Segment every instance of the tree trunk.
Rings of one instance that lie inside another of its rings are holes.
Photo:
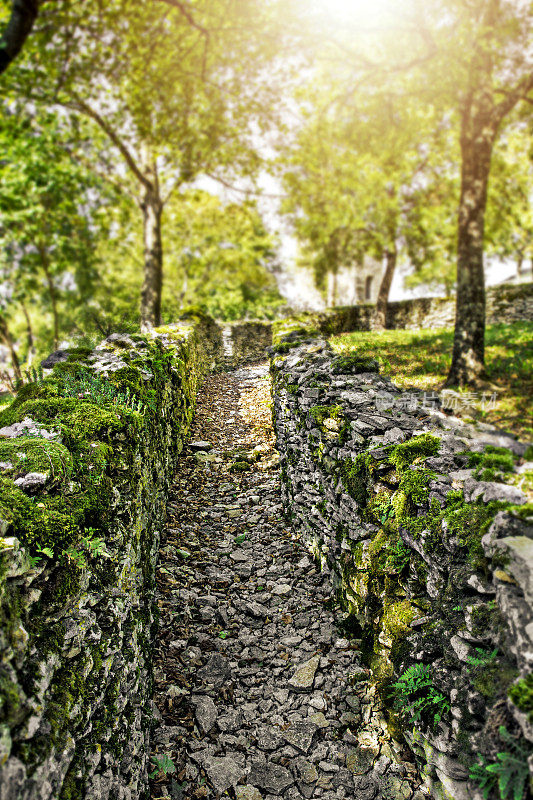
[[[12,337],[8,327],[6,319],[0,315],[0,339],[2,340],[9,350],[14,374],[17,383],[22,383],[23,378],[17,353],[15,349]]]
[[[144,256],[144,279],[141,294],[141,331],[147,332],[161,324],[161,301],[163,274],[163,254],[161,228],[163,205],[160,195],[156,169],[153,164],[145,168],[145,172],[148,182],[143,188],[143,194],[140,206],[143,218]]]
[[[328,290],[327,307],[333,307],[336,305],[338,292],[337,277],[337,272],[338,271],[334,270],[328,274]]]
[[[21,303],[22,310],[26,321],[27,341],[28,346],[28,350],[27,361],[28,367],[31,367],[35,353],[34,337],[32,325],[30,316],[25,303]]]
[[[12,5],[10,19],[5,27],[0,40],[0,74],[6,70],[9,65],[16,57],[20,51],[31,31],[38,13],[40,4],[39,0],[13,0]]]
[[[44,245],[38,245],[41,259],[41,263],[46,280],[49,292],[52,309],[54,334],[54,349],[57,350],[59,345],[59,317],[57,299],[57,292],[50,269],[48,254]]]
[[[447,386],[463,386],[472,385],[486,377],[484,359],[485,315],[485,287],[483,255],[484,224],[492,150],[496,138],[498,126],[492,115],[492,103],[480,92],[480,98],[471,101],[463,112],[461,130],[461,188],[458,218],[458,244],[456,314],[452,362],[446,382]]]
[[[385,252],[386,263],[378,294],[375,313],[373,323],[373,329],[378,330],[384,330],[386,325],[386,318],[389,295],[397,261],[397,249],[395,244]]]

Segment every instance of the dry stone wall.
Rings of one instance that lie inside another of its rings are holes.
[[[305,534],[311,550],[330,574],[386,707],[391,732],[410,745],[432,798],[452,800],[491,798],[526,797],[533,765],[533,509],[521,487],[531,486],[531,448],[485,425],[474,426],[437,410],[424,409],[420,394],[402,392],[378,372],[378,365],[367,357],[336,355],[322,338],[303,340],[293,333],[271,351],[275,429],[282,462],[283,501],[287,517]],[[505,772],[506,792],[499,794],[498,779]]]
[[[255,321],[243,321],[245,322],[218,323],[222,336],[223,345],[222,356],[220,363],[221,368],[229,369],[246,364],[264,360],[266,348],[272,344],[273,334],[273,324],[269,322]]]
[[[375,305],[362,304],[328,309],[322,312],[313,312],[272,322],[256,320],[217,324],[223,342],[217,366],[221,369],[230,369],[243,364],[264,360],[266,350],[277,336],[296,327],[314,328],[318,334],[329,335],[359,330],[368,331],[373,329],[375,324]],[[386,326],[392,329],[407,329],[452,327],[455,319],[455,299],[431,298],[422,298],[388,303]],[[533,320],[533,283],[517,286],[506,286],[490,287],[487,291],[487,324],[509,323],[524,320]]]
[[[112,335],[92,352],[80,351],[65,354],[46,379],[23,388],[13,406],[0,416],[0,800],[139,800],[147,796],[147,757],[151,715],[152,674],[150,644],[156,620],[153,599],[155,566],[168,486],[192,418],[198,382],[220,357],[221,339],[213,324],[195,319],[159,331],[151,337]]]
[[[391,302],[387,305],[386,327],[392,329],[408,329],[453,327],[455,319],[455,298],[418,298],[410,300]],[[319,334],[330,335],[359,330],[366,331],[374,330],[375,324],[375,306],[368,304],[331,308],[324,311],[303,314],[294,319],[279,322],[274,325],[275,334],[300,324],[309,329],[314,328]],[[487,301],[486,320],[488,325],[533,320],[533,283],[529,284],[489,287],[485,296]]]

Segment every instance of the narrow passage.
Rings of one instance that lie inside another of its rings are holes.
[[[152,781],[152,797],[177,799],[230,797],[239,800],[298,800],[305,798],[375,800],[422,800],[426,796],[416,788],[414,765],[404,758],[396,762],[377,700],[358,657],[358,639],[348,639],[337,627],[327,576],[318,572],[311,557],[283,518],[279,492],[279,473],[270,416],[270,386],[266,364],[209,377],[200,394],[191,442],[209,442],[211,449],[203,451],[191,446],[183,456],[170,499],[168,522],[163,534],[158,574],[159,636],[155,656],[155,712],[159,719],[152,738],[152,756],[164,767]],[[252,461],[250,470],[229,472],[231,464]]]

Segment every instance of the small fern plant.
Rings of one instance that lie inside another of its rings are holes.
[[[157,776],[161,773],[165,775],[174,774],[176,771],[176,767],[171,757],[164,753],[161,757],[154,755],[152,757],[152,763],[155,768],[149,778],[153,778]]]
[[[450,710],[450,703],[447,697],[434,686],[430,666],[417,663],[408,668],[392,686],[395,695],[394,700],[397,709],[402,713],[408,716],[413,723],[420,721],[435,729],[441,720]]]
[[[528,759],[529,753],[525,747],[514,739],[504,726],[499,726],[500,738],[509,746],[507,751],[497,753],[497,760],[491,763],[483,756],[479,757],[479,761],[471,767],[469,777],[481,789],[484,799],[488,800],[490,794],[498,790],[500,800],[525,800],[529,775]]]

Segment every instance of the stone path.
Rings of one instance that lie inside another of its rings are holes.
[[[155,728],[152,755],[164,767],[152,780],[152,797],[177,799],[230,797],[239,800],[298,800],[305,798],[375,800],[423,800],[424,796],[416,787],[414,766],[406,760],[396,763],[377,701],[358,658],[358,640],[346,638],[338,629],[326,577],[317,572],[311,558],[284,521],[279,496],[279,474],[270,420],[269,387],[266,365],[210,377],[200,394],[192,440],[211,444],[209,451],[191,447],[182,459],[169,504],[169,520],[163,536],[158,576],[160,635],[156,653]],[[242,469],[246,459],[254,461],[252,469],[230,473],[232,463]]]

